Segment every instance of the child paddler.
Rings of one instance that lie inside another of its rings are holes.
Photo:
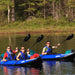
[[[4,54],[3,61],[10,61],[8,60],[12,61],[10,60],[16,60],[16,56],[15,55],[18,51],[18,47],[16,47],[16,50],[11,50],[11,46],[8,46],[6,50],[8,51]]]

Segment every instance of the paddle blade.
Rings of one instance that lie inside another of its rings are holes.
[[[24,41],[26,41],[30,39],[31,35],[29,34],[25,37]]]
[[[74,34],[72,34],[65,39],[68,40],[69,40],[73,38]]]
[[[65,40],[60,43],[61,44],[65,42],[67,40],[69,40],[73,38],[74,34],[72,34],[68,36]]]
[[[40,42],[43,38],[44,36],[42,34],[41,36],[37,38],[36,42]]]

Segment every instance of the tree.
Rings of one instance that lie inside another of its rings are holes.
[[[70,19],[68,20],[73,21],[74,17],[75,10],[74,12],[75,6],[75,0],[69,0],[68,3],[69,11],[70,17],[69,15]]]
[[[10,21],[10,17],[11,15],[10,16],[11,10],[11,6],[12,8],[12,21],[15,21],[15,17],[14,6],[14,0],[10,1],[12,0],[0,0],[1,11],[2,10],[7,11],[8,15],[7,13],[8,19],[8,24]]]
[[[16,1],[12,0],[12,9],[11,14],[12,12],[12,18],[11,19],[13,23],[15,20],[15,8],[14,10],[15,4],[14,6],[15,2]]]

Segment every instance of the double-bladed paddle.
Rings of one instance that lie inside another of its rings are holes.
[[[41,36],[36,39],[35,43],[33,43],[31,47],[28,49],[30,49],[37,43],[41,41],[44,37],[42,34]]]

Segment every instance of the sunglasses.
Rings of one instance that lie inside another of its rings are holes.
[[[12,48],[8,48],[6,49],[10,49]]]
[[[24,50],[26,49],[21,49]]]

